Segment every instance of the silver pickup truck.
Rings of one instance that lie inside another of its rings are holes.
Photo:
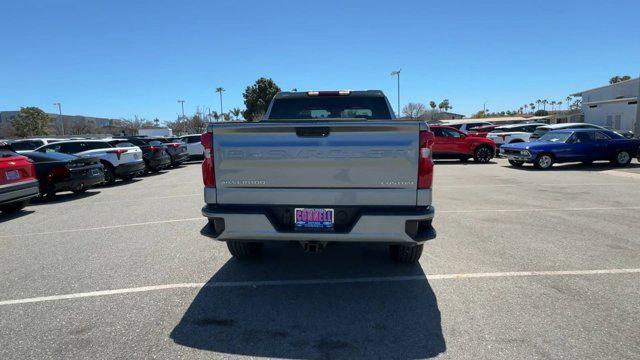
[[[201,138],[205,153],[202,169],[206,205],[201,212],[209,221],[201,233],[226,242],[232,256],[240,259],[258,256],[265,241],[299,241],[307,251],[320,251],[329,242],[375,242],[388,244],[393,258],[401,262],[416,262],[420,258],[424,242],[434,238],[432,196],[433,163],[430,150],[435,138],[424,121],[396,120],[388,101],[381,91],[312,91],[308,92],[281,92],[273,99],[263,120],[258,122],[228,123],[211,123]]]

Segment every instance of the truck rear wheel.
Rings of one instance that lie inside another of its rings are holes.
[[[393,244],[389,246],[390,255],[393,259],[398,262],[405,263],[416,263],[420,258],[423,251],[423,244],[415,245],[405,245]]]
[[[226,243],[229,251],[234,258],[239,259],[243,259],[254,258],[260,255],[262,251],[263,247],[263,243],[259,242],[251,242],[231,241],[227,241]]]

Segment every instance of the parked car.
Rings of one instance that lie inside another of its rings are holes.
[[[530,136],[529,141],[533,141],[538,139],[542,137],[546,133],[551,130],[574,129],[593,129],[608,130],[601,126],[596,125],[588,123],[561,123],[559,124],[547,125],[538,127]]]
[[[65,140],[66,139],[52,138],[30,138],[26,139],[14,140],[10,142],[11,148],[16,152],[21,154],[23,153],[32,151],[36,149],[41,146]]]
[[[170,157],[171,162],[171,166],[176,167],[189,159],[189,154],[186,145],[182,142],[178,140],[171,140],[167,138],[161,137],[148,137],[144,139],[147,141],[158,141],[162,143],[166,146],[166,150]]]
[[[547,125],[543,123],[528,123],[526,124],[517,124],[505,125],[497,127],[488,134],[487,138],[493,140],[497,147],[507,144],[521,142],[528,142],[533,132],[539,127]]]
[[[537,169],[549,169],[554,163],[575,162],[582,162],[586,164],[601,160],[608,160],[617,165],[622,166],[628,165],[633,157],[637,157],[640,146],[640,139],[627,139],[613,131],[596,129],[565,129],[546,132],[539,140],[534,142],[509,144],[501,147],[500,152],[501,156],[506,157],[511,165],[518,167],[526,163],[533,163]]]
[[[47,201],[53,199],[58,192],[67,191],[71,191],[75,193],[82,193],[94,186],[105,182],[104,168],[99,157],[83,156],[82,157],[58,152],[43,152],[36,151],[25,154],[28,158],[32,160],[35,166],[36,176],[39,182],[40,196]]]
[[[209,221],[201,233],[226,242],[231,254],[237,258],[256,257],[265,241],[299,241],[305,250],[315,252],[323,249],[327,242],[373,242],[388,244],[392,258],[400,262],[417,262],[423,252],[423,243],[437,236],[432,224],[435,209],[431,206],[433,171],[431,151],[434,137],[425,121],[395,120],[389,101],[381,91],[337,91],[281,92],[274,97],[262,122],[211,124],[201,138],[206,153],[202,166],[205,206],[201,212]]]
[[[58,142],[40,147],[35,150],[44,153],[53,152],[57,152],[82,156],[89,156],[98,157],[104,166],[104,175],[105,183],[112,184],[119,178],[126,181],[130,180],[144,171],[145,164],[142,158],[142,152],[140,148],[136,146],[115,148],[105,141],[101,140],[70,140]]]
[[[162,143],[158,141],[147,141],[143,138],[130,137],[130,138],[117,138],[105,140],[111,145],[115,147],[127,147],[136,146],[141,149],[144,163],[144,172],[148,172],[155,173],[171,165],[171,159],[166,150],[166,146]]]
[[[17,212],[25,207],[33,197],[39,196],[38,181],[35,176],[35,169],[33,163],[27,158],[14,152],[8,143],[0,143],[0,212],[7,213]]]
[[[483,126],[494,125],[490,122],[481,122],[463,123],[459,123],[458,124],[456,120],[454,120],[450,122],[443,121],[441,125],[452,127],[462,132],[466,133],[471,130],[469,129],[475,128],[481,126]]]
[[[500,125],[493,124],[491,125],[486,125],[478,126],[471,128],[467,131],[468,136],[482,137],[486,137],[489,132],[493,130]]]
[[[476,137],[465,134],[452,127],[435,125],[429,126],[435,137],[435,141],[432,148],[433,157],[437,159],[459,159],[466,162],[469,158],[473,157],[476,162],[483,163],[489,162],[494,156],[496,152],[495,144],[492,140],[482,137]]]
[[[186,145],[189,156],[190,159],[199,158],[204,158],[204,148],[201,143],[201,134],[193,134],[191,135],[186,135],[181,137],[182,141]]]

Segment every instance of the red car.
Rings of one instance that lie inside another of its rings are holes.
[[[479,126],[471,129],[466,133],[470,136],[481,137],[486,137],[489,132],[493,131],[496,127],[501,126],[499,125],[485,125],[483,126]]]
[[[473,157],[476,162],[483,163],[489,162],[494,156],[496,152],[496,147],[493,141],[484,137],[472,136],[464,133],[452,127],[435,125],[429,127],[435,136],[435,141],[432,150],[434,158],[459,159],[466,162],[469,158]]]
[[[26,157],[19,155],[11,150],[8,145],[0,142],[0,211],[4,213],[9,213],[18,211],[22,209],[27,205],[31,198],[38,196],[39,192],[39,185],[38,181],[35,177],[35,171],[34,164]]]

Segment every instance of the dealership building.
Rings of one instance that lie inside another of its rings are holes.
[[[585,122],[608,127],[617,130],[629,130],[640,134],[640,124],[637,119],[638,115],[638,99],[640,83],[640,78],[636,78],[571,94],[582,99],[582,109]]]

